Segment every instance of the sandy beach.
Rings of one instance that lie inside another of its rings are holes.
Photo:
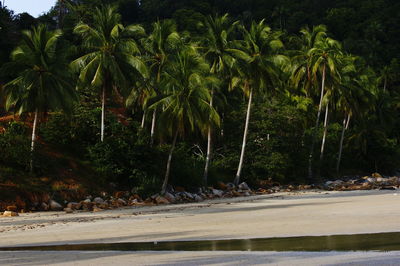
[[[283,193],[240,198],[222,199],[192,204],[158,206],[120,209],[94,213],[76,213],[70,214],[50,212],[22,214],[18,217],[0,218],[0,247],[12,246],[99,243],[199,240],[264,238],[271,237],[331,235],[388,232],[400,232],[400,193],[396,191],[369,191],[337,192],[315,191],[311,192]],[[359,265],[376,260],[381,264],[400,262],[400,252],[381,253],[377,252],[322,252],[316,253],[292,252],[101,252],[2,252],[0,256],[0,264],[34,265],[59,263],[80,265],[88,264],[129,264],[130,259],[141,265],[148,264],[184,265],[192,262],[197,265],[208,264],[242,265],[241,261],[257,264],[289,264],[308,265],[320,265],[330,263],[350,263],[358,260]],[[51,256],[51,260],[43,261],[43,253]],[[197,258],[209,258],[209,262]],[[66,255],[69,259],[63,259]]]

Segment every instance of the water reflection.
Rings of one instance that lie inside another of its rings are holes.
[[[391,233],[364,234],[350,235],[316,236],[256,239],[247,239],[200,241],[141,242],[123,243],[85,244],[42,246],[14,247],[0,248],[0,251],[35,250],[46,251],[64,251],[68,250],[91,251],[102,251],[106,250],[123,251],[372,251],[396,251],[400,250],[400,232],[395,232]]]

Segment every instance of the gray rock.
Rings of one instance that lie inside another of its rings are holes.
[[[176,198],[175,197],[172,193],[166,192],[164,195],[164,196],[170,203],[174,203],[176,202]]]
[[[62,205],[57,202],[53,200],[50,200],[49,204],[50,208],[50,210],[55,211],[59,211],[63,210],[63,209]]]
[[[194,199],[196,202],[200,202],[204,200],[200,195],[196,194],[194,195]]]
[[[104,202],[104,201],[101,197],[97,197],[93,199],[93,202],[97,204],[103,204]]]
[[[250,188],[247,184],[246,182],[242,182],[242,183],[238,185],[238,188],[242,190],[250,190]]]
[[[82,202],[87,203],[91,203],[91,199],[89,198],[86,199]]]
[[[376,182],[376,178],[370,177],[369,176],[366,180],[370,183],[375,183]]]
[[[71,208],[64,208],[64,211],[67,213],[73,213],[73,209]]]
[[[221,190],[216,189],[212,189],[213,196],[214,195],[220,197],[224,196],[223,195],[223,191]]]
[[[117,201],[119,204],[126,206],[127,204],[127,203],[124,199],[118,198]]]

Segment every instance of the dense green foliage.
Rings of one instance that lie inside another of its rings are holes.
[[[34,171],[26,176],[54,174],[46,160],[54,153],[77,157],[97,173],[99,184],[130,188],[135,187],[141,191],[167,190],[167,183],[194,188],[206,183],[229,182],[243,180],[253,184],[269,178],[286,183],[319,182],[323,178],[377,171],[387,174],[398,172],[400,160],[400,119],[398,115],[400,88],[400,29],[400,4],[392,0],[313,1],[277,0],[196,1],[158,0],[65,0],[37,19],[25,13],[16,15],[5,7],[0,8],[0,83],[1,89],[0,114],[17,113],[32,113],[27,116],[35,121],[33,112],[38,113],[40,124],[37,132],[40,146],[29,149],[29,130],[21,123],[8,125],[0,122],[0,180],[12,180],[13,170],[28,173],[30,163],[35,163]],[[76,87],[77,97],[70,87]]]

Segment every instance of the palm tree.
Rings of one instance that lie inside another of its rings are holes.
[[[209,66],[193,47],[189,46],[184,48],[177,53],[173,61],[169,63],[162,75],[162,84],[165,89],[163,97],[151,106],[150,109],[155,109],[159,107],[163,110],[159,119],[161,121],[162,131],[173,137],[173,140],[167,163],[165,175],[161,191],[163,195],[166,191],[170,174],[172,157],[176,144],[178,136],[183,136],[198,129],[204,131],[210,120],[217,125],[219,124],[219,117],[216,111],[209,105],[210,95],[208,87],[215,85],[216,80],[209,76]]]
[[[205,57],[211,66],[210,70],[210,74],[214,75],[221,81],[228,80],[230,75],[229,73],[234,61],[234,52],[238,52],[232,46],[232,34],[236,28],[237,22],[231,22],[227,13],[223,16],[208,16],[205,20],[204,24],[206,31],[204,39]],[[207,141],[207,149],[206,160],[203,177],[203,186],[207,186],[208,175],[212,154],[212,128],[210,123],[208,128]],[[213,101],[216,87],[211,87],[211,95],[209,105],[213,108]]]
[[[81,22],[75,27],[74,32],[82,37],[83,41],[83,46],[87,53],[72,62],[72,66],[80,71],[79,80],[83,85],[88,85],[97,88],[101,88],[102,115],[101,116],[101,141],[104,141],[104,128],[106,95],[111,93],[114,88],[115,91],[128,89],[132,84],[132,80],[136,77],[145,78],[149,75],[146,66],[138,55],[139,49],[137,44],[133,37],[144,34],[144,29],[140,26],[133,25],[125,27],[120,23],[120,16],[116,11],[114,7],[105,6],[100,8],[95,9],[93,17],[93,25],[89,25]]]
[[[161,80],[161,76],[167,63],[168,63],[169,59],[174,52],[182,43],[180,35],[177,33],[176,28],[174,21],[170,20],[166,20],[153,23],[153,30],[148,37],[144,39],[143,45],[147,55],[148,59],[149,67],[151,74],[150,86],[153,91],[149,93],[149,96],[154,96],[161,92],[160,84]],[[152,117],[151,134],[151,144],[153,144],[155,131],[157,110],[154,108]]]
[[[35,149],[36,137],[36,132],[39,114],[45,112],[58,109],[69,110],[76,99],[76,95],[70,82],[69,71],[65,56],[57,45],[62,33],[59,31],[50,32],[44,25],[40,25],[29,31],[22,32],[22,44],[12,52],[12,61],[3,67],[3,71],[17,72],[17,77],[13,80],[4,85],[4,92],[6,99],[6,110],[12,109],[17,113],[34,112],[31,146],[32,155]],[[31,171],[33,170],[33,156],[30,167]]]
[[[236,42],[238,47],[242,52],[241,53],[235,52],[236,57],[240,59],[235,67],[238,75],[232,79],[232,86],[241,86],[248,98],[246,118],[241,153],[237,172],[234,181],[236,185],[239,183],[243,165],[250,117],[253,94],[255,90],[261,91],[272,86],[272,84],[277,75],[278,69],[277,65],[286,59],[283,55],[278,55],[278,51],[283,48],[283,44],[279,39],[280,33],[274,32],[267,26],[264,23],[264,19],[258,23],[253,22],[248,30],[244,26],[240,27],[243,34],[244,40]]]
[[[339,42],[328,37],[323,38],[315,42],[315,46],[311,48],[308,52],[309,57],[310,61],[311,73],[314,79],[316,80],[320,78],[321,82],[320,100],[319,102],[317,116],[314,129],[310,151],[309,157],[309,161],[308,174],[309,180],[313,180],[313,173],[312,168],[314,149],[315,144],[316,140],[316,135],[319,124],[320,116],[322,110],[324,97],[326,88],[325,85],[327,77],[333,79],[337,72],[337,64],[340,59],[341,51],[341,46]]]

